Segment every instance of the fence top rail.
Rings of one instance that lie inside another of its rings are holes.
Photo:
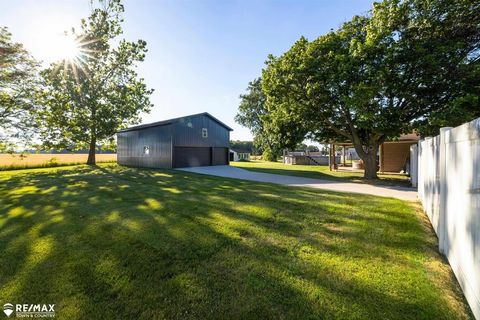
[[[457,142],[475,140],[480,140],[480,118],[477,119],[454,128],[446,128],[445,132],[445,136],[444,143],[448,144]],[[419,141],[419,145],[423,145],[426,143],[435,143],[439,141],[440,134],[433,137],[429,136]]]
[[[454,128],[447,131],[445,135],[445,142],[448,143],[460,142],[461,141],[476,140],[480,139],[480,118],[477,119]]]

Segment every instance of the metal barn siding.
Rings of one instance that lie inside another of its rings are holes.
[[[142,125],[126,129],[117,133],[117,141],[118,147],[117,158],[118,164],[139,167],[166,168],[229,164],[228,152],[230,133],[232,129],[227,126],[207,113],[199,114]]]
[[[174,128],[173,141],[173,146],[194,147],[229,147],[229,142],[230,130],[216,121],[206,114],[201,114],[184,117],[173,123]],[[202,135],[202,129],[207,129],[207,136],[205,139]]]
[[[137,167],[168,168],[172,168],[172,124],[143,128],[142,129],[119,132],[117,135],[117,160],[119,164]],[[146,152],[145,148],[148,148],[148,152]]]

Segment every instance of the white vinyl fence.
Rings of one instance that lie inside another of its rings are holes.
[[[478,119],[455,128],[442,128],[439,136],[422,140],[415,146],[411,148],[412,185],[418,184],[418,195],[423,207],[431,222],[439,240],[439,249],[447,258],[462,288],[468,302],[476,318],[480,320],[480,117]]]

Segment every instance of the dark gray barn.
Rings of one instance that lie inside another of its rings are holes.
[[[137,167],[166,168],[175,168],[199,166],[224,165],[229,163],[228,153],[231,128],[206,112],[197,114],[128,128],[117,133],[117,160],[119,164]]]

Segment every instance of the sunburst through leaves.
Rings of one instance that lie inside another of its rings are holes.
[[[55,72],[59,72],[62,68],[65,75],[71,71],[78,83],[80,77],[83,76],[89,77],[89,72],[86,66],[86,59],[92,58],[94,57],[90,54],[96,51],[89,48],[89,45],[96,42],[96,39],[87,40],[84,37],[78,36],[74,33],[64,33],[56,43],[57,48],[60,59],[56,64]]]

